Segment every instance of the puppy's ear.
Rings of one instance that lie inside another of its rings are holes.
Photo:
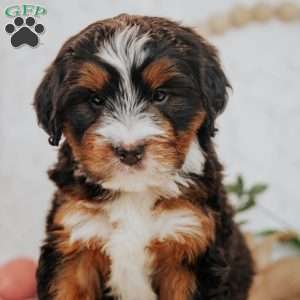
[[[215,129],[215,120],[217,116],[223,112],[226,106],[228,98],[227,90],[232,87],[231,86],[224,73],[220,63],[217,51],[214,47],[205,43],[205,48],[204,55],[206,56],[201,58],[200,67],[200,82],[203,96],[204,104],[206,110],[208,115],[208,126],[210,130],[211,135],[214,135]]]
[[[38,122],[42,127],[49,135],[49,143],[56,146],[58,145],[62,134],[63,125],[58,112],[59,108],[59,96],[61,89],[62,82],[64,77],[64,72],[62,63],[55,63],[49,67],[46,73],[35,94],[34,101],[34,106],[37,114]]]

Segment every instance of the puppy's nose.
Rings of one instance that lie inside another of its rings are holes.
[[[144,155],[145,146],[144,145],[140,145],[132,148],[129,148],[121,146],[114,148],[116,154],[119,158],[121,162],[127,165],[132,166],[136,164],[140,161],[141,161]]]

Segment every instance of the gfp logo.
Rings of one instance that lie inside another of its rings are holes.
[[[25,44],[33,47],[37,46],[39,42],[39,35],[45,31],[44,25],[36,22],[36,18],[38,18],[47,14],[47,10],[43,7],[35,5],[15,5],[5,9],[5,14],[7,17],[14,18],[13,23],[10,23],[5,26],[5,31],[11,35],[11,43],[13,47],[18,47]]]

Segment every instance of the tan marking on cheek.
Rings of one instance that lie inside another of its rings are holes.
[[[170,59],[166,58],[162,58],[153,62],[148,66],[147,66],[143,72],[143,77],[146,83],[148,83],[150,87],[154,89],[160,87],[161,85],[177,75],[178,75],[178,72],[175,67],[173,62]]]
[[[181,158],[183,163],[184,159],[189,147],[191,142],[196,135],[197,134],[197,130],[202,126],[206,117],[206,113],[204,112],[199,112],[193,119],[190,124],[187,130],[183,131],[178,134],[177,142],[176,143],[176,147]]]
[[[81,152],[80,147],[73,135],[72,132],[72,131],[68,125],[65,122],[63,132],[66,139],[68,143],[71,147],[75,156],[75,158],[80,159],[80,154]]]
[[[83,139],[81,150],[81,163],[96,177],[100,177],[96,175],[101,175],[100,180],[102,175],[106,175],[106,177],[110,174],[112,165],[116,160],[115,154],[114,154],[110,144],[107,144],[104,139],[94,134],[92,129],[91,131],[86,133]]]
[[[151,112],[158,118],[159,125],[162,129],[164,133],[164,136],[151,139],[148,143],[147,149],[155,159],[163,165],[177,168],[181,167],[183,163],[191,142],[196,135],[197,131],[203,124],[206,116],[206,112],[200,112],[194,117],[189,126],[187,130],[180,132],[176,137],[173,127],[169,121],[156,109],[152,108]]]
[[[166,120],[164,116],[160,113],[158,109],[152,107],[150,112],[157,117],[158,121],[160,127],[164,133],[162,136],[155,137],[148,141],[146,149],[156,161],[157,161],[163,166],[173,167],[178,168],[180,162],[178,159],[178,155],[176,147],[176,137],[172,126],[168,120]]]
[[[67,124],[64,128],[64,134],[66,138],[72,149],[75,156],[90,174],[94,176],[96,180],[100,180],[104,178],[108,178],[111,174],[113,165],[117,160],[113,151],[110,144],[107,143],[104,138],[100,136],[95,134],[95,129],[92,125],[84,134],[79,144],[73,136],[71,131]]]
[[[81,67],[80,66],[78,84],[82,86],[90,89],[93,90],[101,89],[107,81],[108,81],[109,77],[106,71],[92,63],[85,62]]]
[[[52,298],[56,300],[77,299],[96,300],[102,298],[104,284],[108,279],[110,264],[109,259],[104,255],[98,251],[91,251],[89,250],[80,252],[69,258],[64,260],[60,266],[55,278],[50,287],[50,293],[55,296]]]
[[[174,143],[171,142],[165,139],[155,139],[147,143],[147,152],[151,153],[151,157],[153,157],[156,161],[160,163],[161,166],[172,167],[178,167],[178,157],[176,149]]]

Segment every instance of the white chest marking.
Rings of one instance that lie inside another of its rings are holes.
[[[111,260],[111,275],[108,284],[112,291],[113,296],[122,300],[155,300],[158,298],[152,290],[150,276],[152,272],[151,268],[153,257],[146,249],[152,240],[157,238],[161,240],[168,238],[174,239],[180,242],[182,235],[192,235],[196,237],[201,233],[201,223],[192,210],[184,209],[167,212],[163,212],[159,215],[155,214],[152,209],[156,198],[152,194],[142,193],[124,193],[119,198],[102,206],[104,210],[100,215],[94,215],[75,213],[66,216],[63,222],[66,227],[70,229],[71,233],[70,243],[77,240],[86,241],[96,238],[104,242],[103,249]]]
[[[112,290],[112,294],[119,299],[126,300],[138,300],[142,299],[149,300],[156,299],[156,296],[152,290],[149,278],[151,271],[151,257],[146,253],[145,249],[153,237],[154,233],[153,225],[155,221],[152,212],[152,208],[154,204],[155,198],[151,195],[136,193],[126,193],[119,198],[108,204],[105,208],[112,223],[117,223],[118,225],[112,236],[106,244],[104,249],[111,258],[111,275],[109,283],[108,283]]]

